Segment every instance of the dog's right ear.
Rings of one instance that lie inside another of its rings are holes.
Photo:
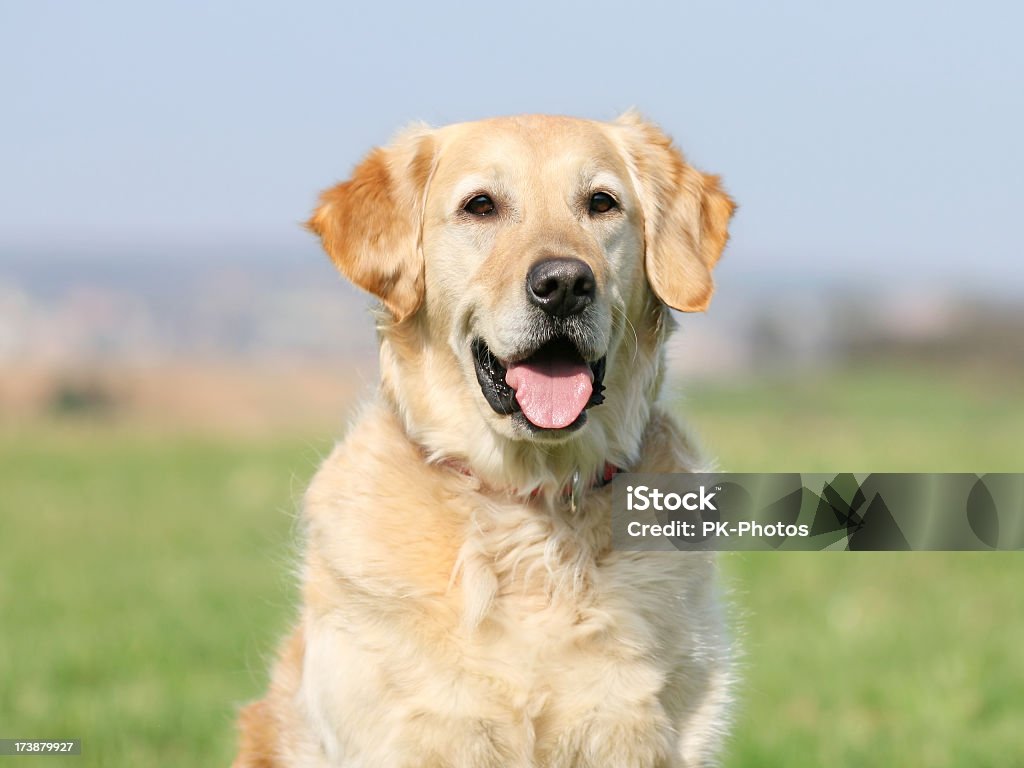
[[[354,284],[380,298],[398,323],[416,313],[424,296],[424,267],[420,241],[426,191],[434,164],[435,143],[429,128],[417,126],[403,133],[390,147],[374,149],[354,171],[352,178],[324,192],[315,211],[306,226],[320,237],[324,248],[340,271]]]

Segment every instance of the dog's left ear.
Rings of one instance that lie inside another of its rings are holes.
[[[648,281],[658,298],[672,308],[686,312],[704,311],[708,306],[715,287],[710,272],[720,257],[728,239],[728,224],[736,205],[720,186],[718,177],[701,173],[688,165],[680,152],[660,129],[644,120],[635,112],[629,111],[615,121],[625,143],[625,153],[643,211],[645,234],[645,268]]]
[[[324,248],[340,271],[357,286],[378,296],[398,323],[414,314],[422,302],[424,294],[424,266],[420,243],[425,194],[433,166],[435,142],[427,126],[414,126],[400,135],[390,147],[372,150],[354,172],[352,178],[324,192],[315,211],[306,226],[320,237]]]

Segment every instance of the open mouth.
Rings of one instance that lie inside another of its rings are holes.
[[[513,362],[501,361],[493,355],[483,340],[478,338],[471,343],[477,379],[484,397],[495,412],[502,415],[521,413],[530,427],[540,430],[558,430],[582,426],[586,419],[586,409],[604,402],[604,379],[606,357],[588,363],[568,337],[557,337],[542,345],[527,357]]]

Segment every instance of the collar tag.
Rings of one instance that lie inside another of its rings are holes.
[[[581,498],[583,490],[582,485],[582,478],[579,469],[576,469],[573,474],[571,482],[570,493],[570,513],[574,515],[578,512],[579,506],[579,502]]]

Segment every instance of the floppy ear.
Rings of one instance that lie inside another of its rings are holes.
[[[424,290],[424,267],[420,243],[422,216],[426,190],[433,166],[434,141],[426,126],[418,126],[404,132],[390,147],[372,150],[354,172],[352,178],[324,192],[315,211],[306,226],[320,237],[324,248],[340,271],[354,284],[378,297],[399,323],[411,315],[421,306]]]
[[[614,122],[624,132],[627,158],[643,211],[645,232],[645,269],[649,284],[660,300],[672,308],[686,312],[704,311],[709,304],[714,288],[711,271],[718,260],[728,239],[728,227],[735,205],[721,187],[717,176],[704,174],[690,167],[670,139],[655,126],[646,122],[635,112],[629,111]]]

